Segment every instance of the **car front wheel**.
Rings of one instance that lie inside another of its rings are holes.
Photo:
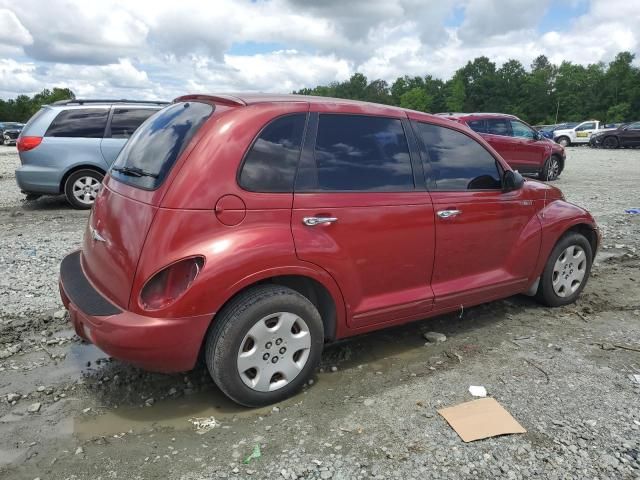
[[[576,232],[568,232],[557,243],[548,259],[544,269],[536,296],[538,300],[547,305],[553,307],[566,305],[574,302],[583,290],[590,275],[593,255],[590,243],[584,236]]]
[[[567,137],[564,136],[557,139],[557,143],[561,145],[562,147],[566,147],[570,146],[570,139]]]
[[[616,137],[609,136],[611,137],[606,137],[603,142],[603,145],[605,148],[614,149],[618,148],[619,144],[619,143]]]
[[[258,407],[278,402],[296,393],[311,378],[320,361],[324,340],[324,330],[322,320],[316,308],[308,299],[292,289],[277,285],[261,285],[243,292],[229,302],[214,319],[207,337],[205,356],[207,367],[215,383],[226,395],[239,404],[250,407]]]
[[[90,209],[93,205],[98,194],[102,186],[104,175],[96,170],[84,169],[72,173],[67,179],[64,186],[64,192],[68,202],[75,208],[80,209]]]
[[[561,170],[560,162],[555,155],[549,158],[546,162],[542,170],[539,175],[540,180],[553,181],[559,177]]]

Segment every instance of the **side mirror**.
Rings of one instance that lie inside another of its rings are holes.
[[[533,140],[536,141],[540,140],[543,136],[542,135],[539,131],[534,131],[533,134]]]
[[[517,171],[508,170],[504,172],[502,184],[503,192],[508,192],[520,189],[524,184],[524,179],[520,173]]]

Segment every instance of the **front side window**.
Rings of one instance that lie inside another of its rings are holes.
[[[445,191],[474,190],[501,189],[501,176],[495,158],[481,145],[477,141],[466,135],[453,129],[425,123],[416,123],[416,131],[428,154],[436,190]]]
[[[149,108],[145,109],[135,108],[114,108],[111,124],[111,138],[121,138],[128,139],[143,122],[159,110]]]
[[[258,192],[292,192],[297,163],[299,158],[306,119],[306,114],[300,113],[277,118],[264,128],[248,153],[243,164],[239,179],[240,185],[247,190]]]
[[[629,130],[640,130],[640,122],[636,122],[629,124],[626,129]]]
[[[487,128],[487,133],[504,136],[512,136],[511,126],[508,119],[500,118],[491,118],[486,120]]]
[[[103,138],[109,112],[108,108],[83,108],[81,109],[74,109],[64,110],[59,113],[46,131],[45,136],[50,137],[71,137],[94,138]]]
[[[532,139],[534,138],[534,131],[529,127],[523,123],[517,120],[510,120],[511,127],[513,136],[521,138]]]
[[[304,171],[299,176],[302,180],[297,189],[304,190],[345,191],[406,191],[415,189],[408,145],[402,123],[399,119],[360,115],[322,114],[319,119],[314,156],[313,176]]]
[[[197,102],[179,102],[171,105],[160,111],[137,129],[118,156],[110,172],[111,176],[121,182],[145,189],[155,189],[160,185],[182,152],[187,146],[192,138],[213,112],[215,108],[208,104]]]
[[[582,131],[595,129],[595,123],[593,122],[588,122],[590,123],[586,123],[576,128],[576,131]]]

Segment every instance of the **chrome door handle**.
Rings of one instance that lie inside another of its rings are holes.
[[[439,217],[444,219],[456,216],[461,214],[462,212],[461,210],[453,209],[449,210],[441,210],[436,213]]]
[[[305,225],[310,226],[315,226],[321,224],[330,224],[335,222],[339,219],[335,217],[304,217],[302,221]]]

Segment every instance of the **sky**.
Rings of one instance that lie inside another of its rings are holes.
[[[0,98],[9,98],[55,87],[69,87],[82,98],[172,99],[182,94],[243,91],[290,92],[297,89],[346,80],[355,72],[363,72],[370,80],[380,78],[390,82],[402,75],[431,75],[445,80],[468,61],[483,54],[499,65],[514,57],[528,67],[535,57],[545,53],[554,64],[566,60],[582,64],[611,61],[617,52],[627,50],[637,53],[640,49],[640,0],[231,0],[126,0],[0,0]]]

